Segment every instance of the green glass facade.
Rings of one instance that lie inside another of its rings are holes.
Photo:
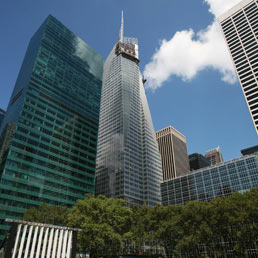
[[[5,111],[0,108],[0,126],[1,128],[1,124],[3,120],[5,115]]]
[[[101,56],[52,16],[50,14],[32,38],[26,53],[1,129],[9,122],[13,121],[17,123],[14,136],[11,142],[8,154],[2,165],[0,188],[0,240],[3,240],[4,236],[9,228],[3,221],[6,217],[16,219],[21,217],[26,209],[39,206],[43,201],[53,205],[65,205],[70,207],[79,199],[84,198],[85,193],[94,193],[95,187],[95,169],[97,140],[103,65],[104,60]]]

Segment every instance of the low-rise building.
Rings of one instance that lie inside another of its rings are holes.
[[[256,187],[258,187],[258,153],[253,153],[255,154],[248,155],[212,166],[194,171],[190,174],[161,183],[162,204],[166,206],[170,204],[185,204],[191,200],[207,201],[222,196],[229,195],[234,192],[244,192]]]

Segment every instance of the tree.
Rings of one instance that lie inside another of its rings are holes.
[[[231,230],[231,235],[234,242],[233,248],[235,253],[240,257],[248,257],[247,250],[252,248],[253,243],[254,239],[256,239],[258,235],[258,189],[252,189],[251,191],[243,194],[239,193],[234,193],[229,199],[230,215],[228,219]]]
[[[232,193],[232,195],[225,197],[216,198],[210,202],[211,207],[210,214],[209,226],[211,230],[213,237],[212,241],[214,246],[214,252],[218,255],[224,254],[230,245],[233,250],[234,255],[238,257],[246,257],[248,248],[252,248],[251,247],[258,234],[258,207],[258,190],[257,188],[243,194],[236,192]]]
[[[42,205],[37,209],[34,208],[27,211],[24,216],[23,220],[54,224],[61,224],[82,229],[78,236],[78,242],[79,248],[83,251],[89,252],[93,258],[102,256],[109,257],[122,254],[122,249],[126,254],[140,253],[145,243],[150,246],[163,247],[166,253],[166,257],[170,257],[174,254],[180,256],[181,254],[190,257],[202,257],[203,250],[198,249],[201,246],[206,248],[207,253],[214,255],[215,254],[219,257],[225,254],[232,246],[233,254],[237,257],[247,257],[247,249],[251,247],[258,235],[258,187],[250,191],[243,194],[236,192],[229,196],[216,198],[209,202],[190,201],[184,206],[169,205],[164,207],[158,205],[153,208],[145,207],[136,207],[131,210],[122,199],[116,199],[99,196],[95,198],[91,195],[86,195],[85,200],[78,200],[75,206],[68,212],[66,207]],[[151,252],[147,253],[150,257]]]
[[[56,225],[66,225],[66,223],[68,211],[67,207],[63,206],[51,206],[45,203],[42,203],[38,209],[34,208],[28,209],[25,213],[22,220],[34,222],[51,224]]]
[[[209,202],[191,201],[186,204],[186,205],[181,207],[181,212],[178,218],[177,225],[181,233],[181,237],[177,243],[176,248],[180,252],[182,251],[186,253],[191,253],[191,257],[201,257],[202,250],[200,250],[200,245],[203,244],[209,245],[212,239],[212,234],[211,230],[209,226],[210,214],[210,206]]]
[[[156,241],[158,245],[164,248],[167,257],[171,257],[172,254],[176,254],[176,247],[182,236],[182,232],[181,228],[179,224],[179,220],[181,215],[182,206],[170,205],[165,207],[159,206],[155,206],[154,208],[150,208],[148,216],[149,216],[149,222],[148,229],[149,239],[152,239],[152,241]]]
[[[147,206],[143,206],[141,207],[135,207],[133,208],[132,219],[132,224],[131,228],[129,232],[125,234],[126,241],[128,244],[127,249],[127,253],[134,254],[138,254],[143,252],[143,247],[148,241],[152,241],[149,236],[149,225],[150,221],[149,214],[150,208],[146,207]]]
[[[82,230],[78,235],[79,250],[91,253],[91,257],[99,257],[103,256],[108,257],[112,257],[112,255],[117,255],[123,249],[123,241],[125,238],[125,234],[129,232],[132,222],[132,210],[128,207],[126,205],[125,201],[121,199],[108,198],[101,195],[95,198],[91,195],[86,195],[85,200],[78,200],[75,206],[70,211],[68,215],[68,226],[72,227],[81,228]]]

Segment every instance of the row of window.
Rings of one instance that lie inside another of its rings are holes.
[[[62,142],[63,145],[61,146],[63,147],[67,145],[67,150],[69,150],[69,147],[72,146],[78,149],[80,149],[87,152],[88,153],[92,154],[96,154],[96,150],[93,150],[89,148],[89,147],[77,142],[76,140],[67,138],[62,135],[58,134],[57,132],[53,133],[51,133],[53,132],[42,127],[39,127],[38,130],[44,134],[43,138],[41,135],[41,140],[45,141],[46,139],[46,142],[50,143],[50,136],[56,140],[58,141],[54,141],[52,140],[53,145],[57,146],[59,142]],[[30,135],[33,136],[39,135],[19,125],[18,130],[24,133],[25,134],[30,132]],[[36,128],[36,124],[26,121],[24,121],[20,119],[20,123],[24,124],[29,127]]]
[[[36,198],[38,198],[37,196],[41,195],[46,197],[46,201],[50,196],[50,198],[59,199],[63,200],[63,202],[67,201],[68,203],[71,202],[75,203],[78,198],[79,197],[74,197],[70,195],[69,194],[68,192],[65,194],[58,192],[46,189],[43,187],[36,186],[35,184],[26,184],[16,181],[2,178],[1,180],[2,188],[0,191],[3,195],[4,194],[11,196],[16,196],[20,194],[20,198],[24,198],[29,200],[32,199],[32,194],[36,195]],[[29,195],[29,191],[33,193]],[[26,190],[26,194],[21,192],[25,192]],[[4,189],[7,188],[9,189]]]
[[[71,184],[65,184],[61,177],[56,179],[56,183],[55,181],[51,181],[51,178],[45,177],[41,178],[40,175],[35,174],[31,176],[31,173],[23,172],[19,172],[8,169],[5,170],[5,175],[7,175],[15,178],[19,178],[23,180],[30,181],[28,182],[49,186],[55,188],[56,188],[57,191],[61,191],[60,190],[64,192],[68,191],[70,193],[77,194],[82,196],[88,191],[93,189],[92,185],[84,184],[86,189],[82,190],[78,189],[78,187],[74,186]]]
[[[81,164],[87,165],[94,168],[95,166],[95,158],[85,154],[81,156],[77,155],[73,155],[77,153],[64,151],[53,147],[58,147],[59,144],[46,145],[37,141],[31,139],[20,134],[16,133],[13,138],[18,140],[24,144],[24,148],[23,149],[34,154],[36,154],[46,158],[52,153],[62,158],[63,156],[65,159],[69,159],[72,162],[77,162]]]
[[[97,134],[96,132],[98,128],[96,123],[94,121],[90,121],[85,117],[81,118],[79,114],[78,114],[74,111],[64,106],[60,106],[61,104],[56,101],[54,104],[51,100],[53,99],[47,99],[44,94],[44,98],[43,100],[43,95],[37,96],[33,93],[27,92],[26,102],[31,104],[28,104],[36,107],[36,106],[43,110],[45,112],[45,107],[47,108],[47,112],[49,113],[57,120],[62,124],[69,121],[69,124],[79,131],[83,132],[87,132],[90,136],[96,139]]]
[[[93,175],[92,177],[89,176],[93,173],[90,171],[86,170],[82,172],[77,172],[69,170],[59,165],[55,165],[50,162],[47,166],[48,171],[46,171],[46,168],[43,170],[37,167],[34,167],[34,164],[28,165],[24,163],[12,160],[13,158],[17,159],[23,159],[24,155],[23,153],[20,153],[16,151],[11,150],[10,153],[10,158],[6,161],[7,166],[14,167],[14,166],[20,169],[33,173],[48,177],[57,179],[57,178],[61,179],[66,182],[69,183],[83,187],[88,187],[84,185],[84,182],[88,182],[92,184],[94,181]],[[74,176],[74,179],[70,178]],[[53,170],[54,172],[50,171]],[[68,175],[69,179],[67,177]]]

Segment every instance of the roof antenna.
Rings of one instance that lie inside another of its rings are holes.
[[[123,42],[124,27],[124,26],[123,11],[122,9],[121,20],[121,24],[119,36],[119,42]]]

